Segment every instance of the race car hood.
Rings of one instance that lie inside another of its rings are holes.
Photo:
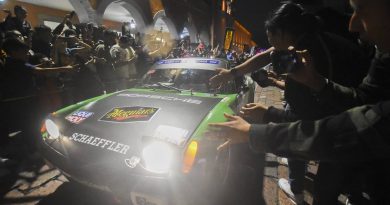
[[[138,90],[129,90],[116,93],[110,96],[88,104],[64,116],[58,117],[55,121],[60,124],[61,130],[64,140],[59,151],[64,154],[73,161],[84,165],[88,164],[95,169],[106,162],[107,167],[120,167],[133,166],[128,164],[129,160],[141,158],[143,148],[148,140],[153,139],[163,140],[170,143],[179,149],[183,148],[190,138],[198,126],[209,112],[222,100],[222,97],[203,97],[174,93],[142,92]]]

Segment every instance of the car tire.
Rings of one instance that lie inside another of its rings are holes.
[[[232,204],[260,205],[265,204],[262,194],[264,169],[264,154],[256,154],[252,152],[247,144],[241,145],[234,145],[225,150],[219,152],[213,163],[209,163],[210,172],[207,190],[211,196],[211,204],[217,204],[234,205]]]

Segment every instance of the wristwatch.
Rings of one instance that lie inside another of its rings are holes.
[[[236,78],[237,77],[239,77],[237,71],[237,69],[236,68],[233,68],[230,70],[230,74]]]

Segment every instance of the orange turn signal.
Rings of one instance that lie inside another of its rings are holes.
[[[46,132],[46,126],[44,122],[43,125],[41,127],[40,132],[42,133]]]
[[[194,163],[196,156],[198,148],[198,144],[196,141],[192,141],[187,148],[184,155],[183,165],[182,169],[183,173],[187,173],[186,174],[190,172]]]

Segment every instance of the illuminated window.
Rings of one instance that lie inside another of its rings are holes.
[[[221,10],[225,12],[226,12],[226,1],[224,0],[222,0],[222,6]]]
[[[51,28],[52,30],[56,28],[60,23],[60,22],[51,21],[47,20],[44,21],[44,25],[45,25]],[[66,28],[69,28],[66,26],[65,24]]]

